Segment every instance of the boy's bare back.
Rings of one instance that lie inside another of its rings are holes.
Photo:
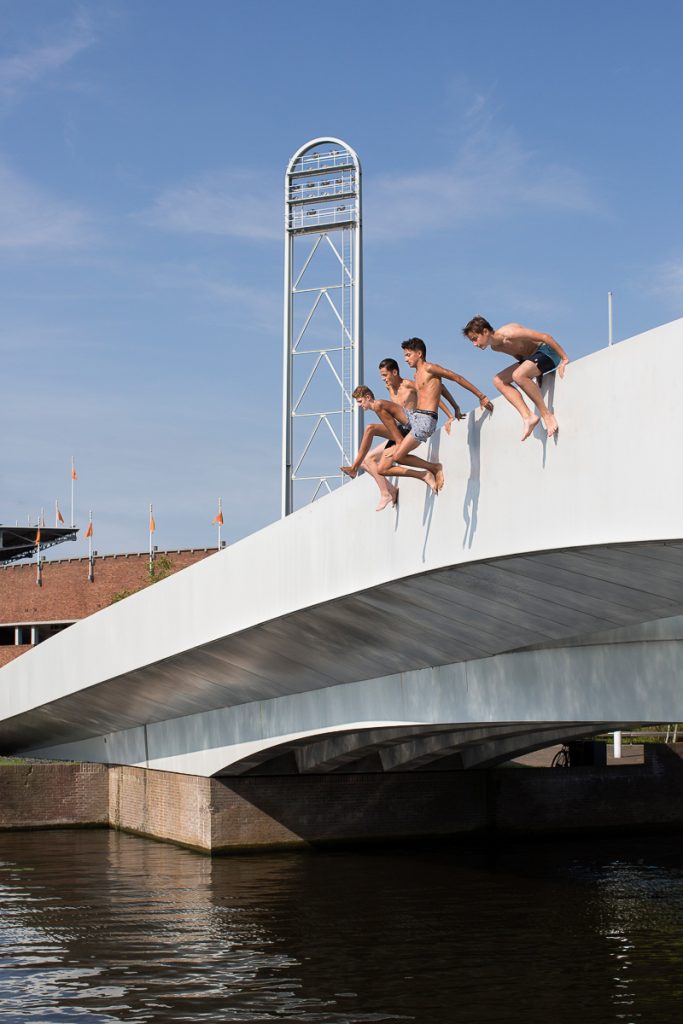
[[[525,327],[518,323],[509,323],[496,329],[491,344],[491,348],[496,351],[504,352],[513,358],[518,359],[532,356],[541,344],[548,341],[548,335]]]

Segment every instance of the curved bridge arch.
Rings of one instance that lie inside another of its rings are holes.
[[[446,488],[436,500],[417,481],[403,483],[398,512],[373,513],[373,481],[362,479],[202,562],[71,627],[0,670],[0,750],[140,765],[202,775],[258,769],[291,746],[305,770],[315,770],[315,744],[331,743],[330,733],[351,736],[319,768],[334,771],[368,747],[389,770],[419,770],[443,757],[493,759],[571,729],[589,733],[620,724],[683,719],[679,630],[683,607],[683,484],[669,453],[683,443],[683,415],[674,378],[658,371],[679,359],[683,325],[678,321],[572,364],[553,399],[561,430],[557,443],[536,435],[520,446],[515,411],[498,400],[493,417],[471,412],[465,429],[433,439],[446,471]],[[644,430],[636,411],[650,401],[663,411],[666,443]],[[374,730],[400,730],[377,739],[367,740]]]

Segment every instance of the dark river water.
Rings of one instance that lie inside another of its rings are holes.
[[[535,1022],[677,1022],[683,1013],[683,837],[501,845],[492,851],[451,846],[316,852],[213,858],[112,831],[0,833],[0,1021],[13,1022],[287,1021],[326,1024],[385,1021],[531,1024]]]

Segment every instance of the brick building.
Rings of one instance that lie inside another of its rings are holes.
[[[138,590],[150,584],[149,552],[100,556],[94,559],[94,579],[89,581],[89,557],[44,561],[41,567],[41,586],[37,585],[37,568],[35,562],[11,562],[0,565],[0,668],[27,650],[77,621],[111,604],[115,596]],[[216,548],[156,552],[156,565],[163,567],[164,574],[174,573],[214,553]]]

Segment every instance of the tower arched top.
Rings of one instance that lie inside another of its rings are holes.
[[[296,173],[322,171],[351,163],[359,173],[361,169],[359,159],[354,149],[342,140],[334,137],[321,137],[309,141],[299,148],[290,159],[287,169],[287,175]]]

